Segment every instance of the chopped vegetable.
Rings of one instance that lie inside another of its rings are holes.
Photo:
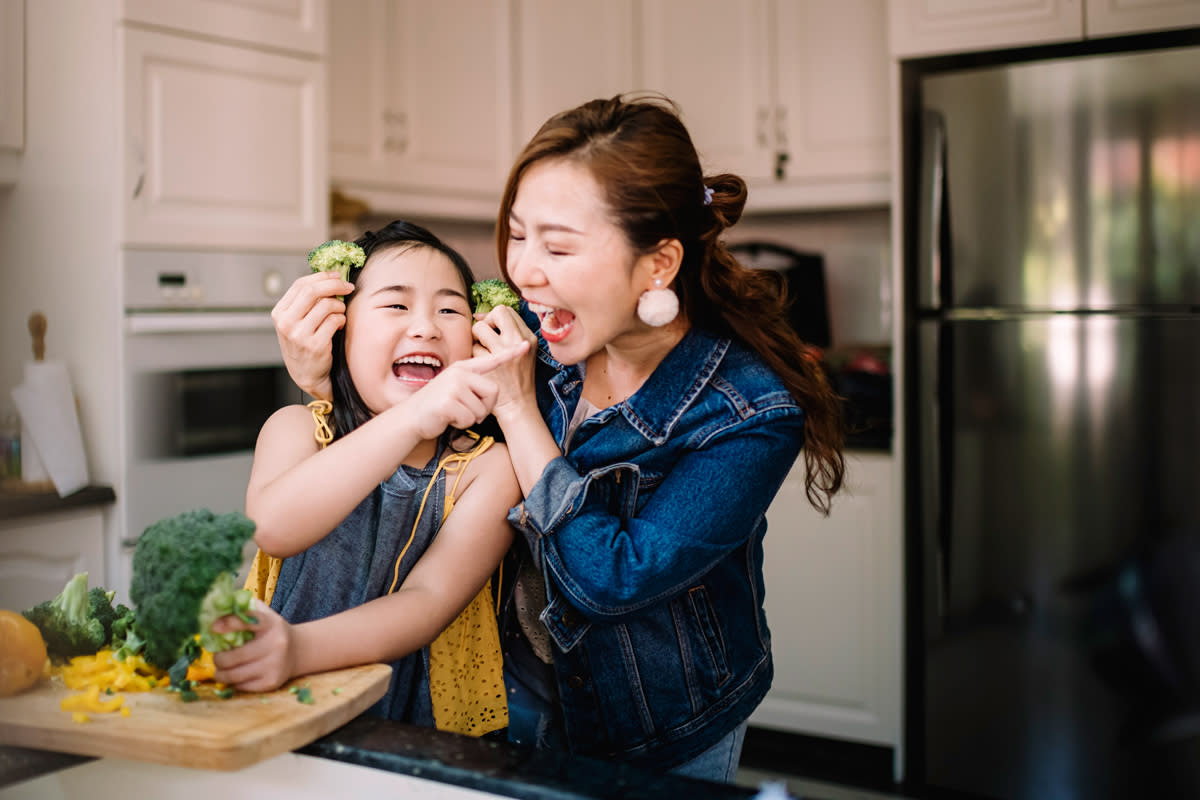
[[[119,710],[124,704],[124,695],[117,694],[106,700],[100,699],[100,686],[92,684],[82,693],[68,696],[60,702],[60,708],[65,711],[80,711],[102,713],[109,713]]]
[[[254,532],[255,524],[238,511],[217,515],[206,509],[196,509],[153,523],[139,538],[134,553],[130,595],[136,608],[134,624],[137,633],[144,641],[143,654],[149,663],[161,669],[170,669],[180,661],[184,663],[183,679],[188,664],[201,655],[201,649],[218,652],[237,646],[252,638],[252,632],[246,631],[217,635],[210,630],[211,623],[222,614],[233,613],[250,622],[255,621],[248,615],[253,597],[249,591],[234,587],[233,578],[243,559],[243,548]],[[194,639],[198,633],[203,647]]]
[[[343,280],[349,280],[350,270],[355,267],[362,267],[365,262],[365,251],[355,243],[334,239],[326,242],[309,252],[308,257],[308,262],[312,272],[337,271]]]
[[[314,704],[315,702],[311,689],[307,687],[300,688],[297,693],[297,698],[300,703],[309,704]]]
[[[474,307],[474,313],[486,314],[499,305],[507,305],[515,309],[519,309],[519,297],[505,281],[498,279],[487,279],[473,284],[471,288],[471,296]]]
[[[108,645],[118,613],[111,603],[114,592],[107,592],[100,587],[88,588],[88,572],[80,572],[71,578],[55,598],[38,604],[22,612],[23,616],[35,625],[41,633],[50,656],[60,659],[67,659],[77,655],[94,653]]]

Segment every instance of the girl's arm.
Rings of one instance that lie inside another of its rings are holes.
[[[282,558],[302,551],[332,531],[374,487],[389,477],[419,443],[435,439],[448,427],[467,428],[485,419],[493,405],[497,391],[495,382],[487,373],[498,365],[525,352],[523,344],[514,349],[459,361],[446,368],[431,382],[399,404],[383,412],[322,450],[317,448],[313,438],[314,423],[307,408],[296,406],[283,409],[270,418],[260,433],[247,492],[246,515],[256,522],[255,542],[267,553]]]
[[[512,531],[505,520],[507,509],[519,499],[519,490],[503,445],[497,445],[470,463],[459,487],[459,496],[452,513],[397,592],[323,619],[292,626],[268,609],[256,608],[258,623],[250,626],[235,617],[226,617],[214,624],[217,630],[256,630],[255,638],[242,647],[215,655],[216,679],[246,691],[270,691],[295,676],[364,664],[396,660],[428,644],[468,605],[498,566],[512,540]]]

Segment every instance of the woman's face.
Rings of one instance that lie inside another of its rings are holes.
[[[520,180],[510,213],[506,265],[508,275],[541,320],[541,331],[555,359],[566,364],[578,363],[626,334],[645,329],[636,316],[637,297],[649,286],[648,257],[635,257],[622,230],[612,221],[598,183],[584,166],[566,160],[545,160],[530,166]]]
[[[472,316],[466,288],[457,269],[446,256],[427,246],[389,248],[372,254],[358,277],[352,301],[347,305],[345,332],[346,363],[352,380],[366,406],[376,415],[400,402],[432,380],[448,364],[472,356]]]

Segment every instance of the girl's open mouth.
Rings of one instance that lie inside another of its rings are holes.
[[[441,360],[433,356],[425,355],[413,355],[403,357],[392,364],[392,372],[399,380],[417,383],[426,383],[433,379],[441,370],[443,366]]]
[[[541,321],[540,330],[547,342],[554,343],[559,342],[566,338],[574,326],[575,314],[565,309],[555,308],[531,302],[527,304],[531,311],[538,315]]]

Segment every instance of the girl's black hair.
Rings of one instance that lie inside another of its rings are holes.
[[[463,256],[424,227],[407,221],[395,220],[376,232],[367,231],[354,242],[363,248],[366,257],[363,267],[351,268],[348,280],[356,284],[361,273],[374,254],[398,249],[405,250],[426,247],[444,255],[452,262],[462,279],[465,291],[470,303],[471,287],[475,280],[472,270]],[[345,333],[343,329],[335,332],[332,342],[332,364],[330,372],[333,394],[334,439],[345,435],[374,416],[360,396],[352,381],[345,355]],[[347,307],[353,302],[356,294],[352,292],[345,300]]]

